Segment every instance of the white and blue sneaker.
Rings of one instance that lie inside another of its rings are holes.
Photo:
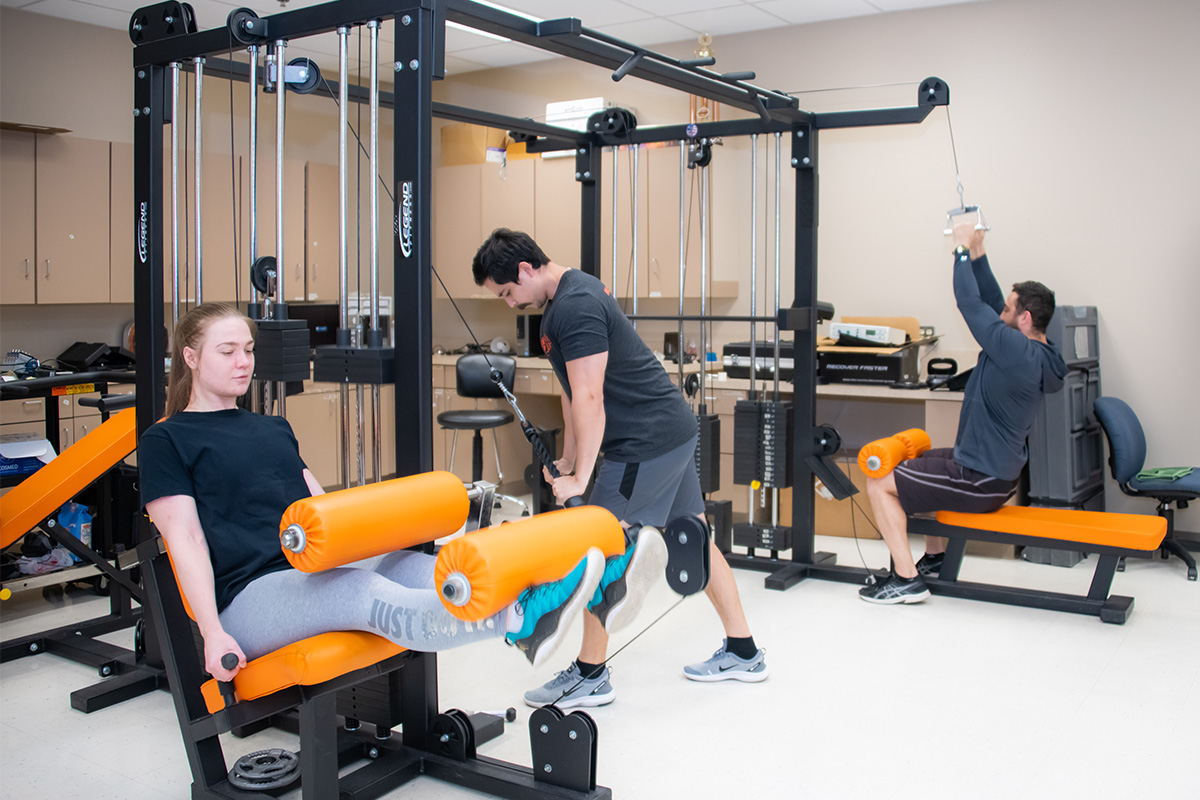
[[[611,673],[606,665],[598,675],[587,679],[583,678],[578,664],[573,662],[567,670],[559,671],[547,684],[524,693],[524,701],[528,706],[536,708],[552,704],[563,710],[581,707],[596,707],[612,703],[615,698],[615,691],[610,682]]]
[[[608,633],[616,632],[636,618],[647,594],[656,581],[664,578],[668,557],[666,546],[659,531],[651,526],[642,526],[624,554],[607,559],[601,579],[587,609],[596,616]]]
[[[561,642],[562,634],[575,616],[582,611],[586,601],[593,596],[604,568],[604,555],[598,548],[591,548],[575,568],[562,579],[528,588],[517,597],[516,612],[523,617],[519,631],[506,633],[506,640],[521,649],[532,665],[536,667],[544,663]]]
[[[748,660],[740,658],[727,650],[727,639],[718,650],[708,660],[684,667],[684,676],[691,680],[703,682],[714,682],[728,680],[736,680],[744,682],[761,682],[769,676],[769,671],[765,662],[765,650],[759,648],[754,656]]]

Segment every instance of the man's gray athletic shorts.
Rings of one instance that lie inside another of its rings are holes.
[[[700,515],[705,511],[695,460],[697,436],[693,436],[688,442],[656,458],[647,461],[623,463],[605,459],[600,465],[588,503],[610,510],[619,520],[629,523],[638,523],[663,528],[671,520],[688,515]]]
[[[988,513],[999,509],[1016,490],[1017,480],[1001,480],[963,466],[954,460],[953,448],[939,448],[927,451],[917,458],[901,462],[893,471],[898,496],[903,510],[908,514],[945,510],[969,513]]]

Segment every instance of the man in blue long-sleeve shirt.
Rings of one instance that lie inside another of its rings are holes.
[[[1057,347],[1046,339],[1045,330],[1055,310],[1054,293],[1035,280],[1016,284],[1006,299],[991,270],[983,246],[984,232],[965,222],[954,227],[955,242],[953,284],[957,305],[982,351],[967,384],[954,448],[933,449],[914,459],[903,462],[885,477],[868,479],[868,491],[876,521],[894,562],[894,571],[886,580],[864,587],[859,595],[868,602],[891,604],[920,602],[930,595],[922,576],[939,572],[946,540],[927,537],[925,555],[915,564],[908,543],[907,514],[945,510],[982,514],[998,509],[1012,496],[1028,456],[1026,441],[1044,394],[1060,391],[1067,368]]]

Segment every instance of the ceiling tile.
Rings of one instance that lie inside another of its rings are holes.
[[[131,14],[121,11],[72,0],[40,0],[24,7],[24,10],[111,28],[128,29]]]
[[[661,43],[679,41],[691,38],[694,34],[691,29],[666,19],[657,18],[597,27],[595,29],[610,36],[634,45],[647,47]]]
[[[743,5],[735,7],[729,7],[670,15],[671,20],[690,29],[696,33],[708,33],[718,38],[721,34],[731,34],[786,26],[788,23],[758,7]]]
[[[753,4],[758,8],[782,19],[791,24],[800,24],[879,13],[879,10],[865,0],[767,0]]]
[[[631,3],[618,0],[590,0],[586,3],[557,0],[510,0],[501,4],[511,9],[542,19],[554,19],[566,17],[579,17],[586,27],[595,28],[601,25],[607,25],[644,19],[656,16],[657,12],[638,8],[639,3],[635,1]],[[727,3],[731,0],[720,0]]]
[[[489,67],[501,67],[550,59],[555,57],[553,54],[515,42],[509,43],[496,43],[492,45],[461,51],[462,57]]]

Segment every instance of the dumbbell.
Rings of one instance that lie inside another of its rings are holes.
[[[902,461],[915,458],[931,448],[931,440],[924,430],[914,428],[895,434],[890,437],[870,442],[859,451],[858,462],[861,470],[869,477],[878,478],[884,477]]]

